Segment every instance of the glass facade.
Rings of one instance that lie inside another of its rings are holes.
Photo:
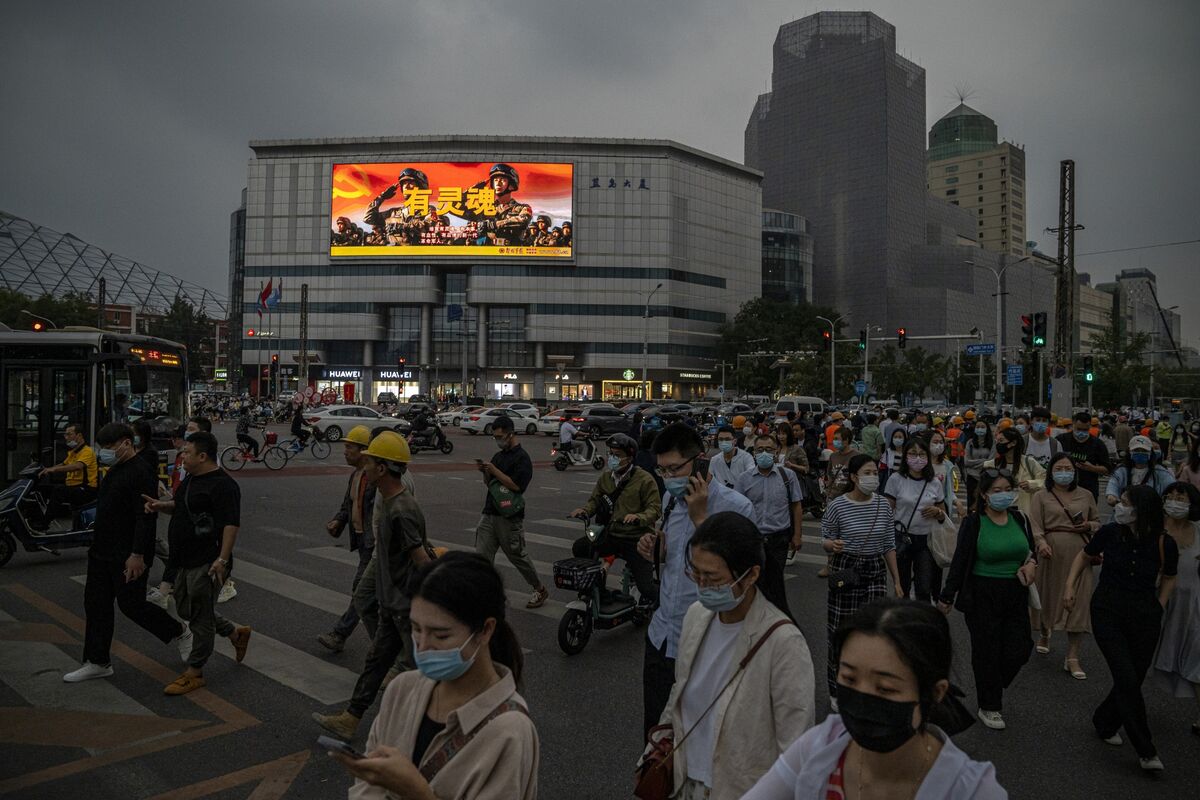
[[[791,303],[812,302],[812,238],[808,231],[807,220],[797,215],[771,210],[763,210],[762,256],[762,294],[764,298]]]

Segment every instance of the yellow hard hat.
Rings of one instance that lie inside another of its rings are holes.
[[[404,463],[410,462],[411,458],[410,450],[407,441],[397,433],[389,430],[379,433],[370,443],[365,454],[383,460]]]
[[[963,415],[966,420],[973,420],[977,417],[973,410],[968,410]]]
[[[732,425],[735,429],[739,429],[743,427],[746,423],[746,417],[742,415],[736,415],[732,421]]]
[[[959,415],[955,415],[950,422],[954,425],[960,425],[964,423],[964,417]]]
[[[357,425],[350,430],[344,438],[344,441],[356,444],[365,447],[369,446],[371,439],[370,430],[364,425]]]
[[[942,417],[938,416],[933,418],[932,422],[935,426],[937,425],[941,425],[944,423],[944,419]]]
[[[1013,421],[1009,418],[1003,418],[997,425],[997,431],[1005,430],[1013,426]]]

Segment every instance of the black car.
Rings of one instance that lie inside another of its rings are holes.
[[[616,408],[609,406],[590,406],[582,409],[580,415],[571,419],[581,433],[596,436],[606,436],[618,433],[628,433],[632,427],[632,420]]]

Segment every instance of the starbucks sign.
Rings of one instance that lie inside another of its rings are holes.
[[[633,381],[636,377],[636,372],[632,369],[627,369],[622,373],[624,379],[628,381]]]

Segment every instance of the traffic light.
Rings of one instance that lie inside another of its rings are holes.
[[[864,329],[860,329],[859,346],[858,344],[859,349],[865,351],[867,344],[867,331]]]
[[[397,356],[397,366],[403,368],[406,363],[406,358],[402,356]]]
[[[1034,333],[1033,314],[1028,315],[1023,315],[1020,317],[1022,334],[1021,342],[1027,348],[1032,348],[1034,343]]]
[[[251,338],[255,336],[255,329],[251,328],[247,330],[247,336]]]
[[[897,329],[897,345],[898,349],[904,349],[906,346],[906,327],[901,327]]]
[[[31,330],[35,332],[41,332],[45,330],[45,325],[42,321],[38,320],[34,320],[31,324]]]
[[[1084,382],[1088,384],[1093,384],[1095,379],[1094,366],[1094,361],[1093,356],[1088,355],[1083,357],[1083,370]]]
[[[278,354],[272,354],[271,359],[273,364],[277,363],[278,361]]]
[[[824,350],[828,351],[831,350],[832,344],[832,333],[829,331],[823,331],[822,334],[823,346]]]
[[[1033,346],[1037,348],[1045,348],[1047,340],[1047,312],[1036,312],[1033,316]]]

